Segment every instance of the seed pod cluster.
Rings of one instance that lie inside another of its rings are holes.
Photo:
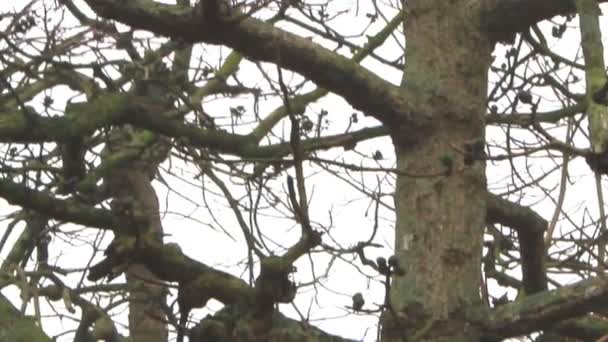
[[[391,276],[394,275],[401,276],[405,274],[405,270],[401,266],[398,258],[395,254],[389,257],[388,261],[383,257],[377,257],[376,261],[378,268],[378,272],[383,275]]]
[[[352,296],[352,307],[354,311],[361,311],[365,302],[365,301],[362,294],[359,291]]]

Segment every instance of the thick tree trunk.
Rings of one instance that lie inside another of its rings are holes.
[[[151,242],[162,240],[162,226],[160,218],[158,200],[154,189],[151,183],[152,179],[150,175],[151,170],[155,170],[157,166],[154,161],[131,161],[124,166],[112,171],[110,176],[105,178],[113,198],[114,211],[122,225],[118,230],[132,233],[135,228],[135,244],[133,253],[137,253],[139,247]],[[130,294],[129,313],[129,326],[130,336],[133,342],[166,342],[168,337],[167,319],[163,308],[166,304],[166,288],[162,285],[164,281],[151,272],[145,265],[138,263],[129,263],[125,273]],[[109,149],[116,153],[128,147],[130,136],[140,133],[124,129],[121,133],[114,132],[120,142]],[[131,215],[122,218],[123,211],[134,212],[144,218],[144,222],[133,222]],[[115,241],[131,238],[117,234]],[[162,150],[159,145],[157,149]]]
[[[486,207],[484,197],[486,188],[483,162],[478,161],[466,166],[462,152],[467,144],[483,142],[487,72],[490,61],[491,44],[480,30],[481,1],[409,0],[407,6],[409,11],[404,24],[407,38],[406,67],[402,85],[415,114],[430,118],[428,128],[416,136],[402,136],[398,127],[392,127],[392,137],[395,144],[398,167],[409,174],[428,175],[423,177],[399,175],[395,195],[397,213],[395,253],[406,271],[405,276],[395,277],[391,291],[391,308],[384,317],[383,330],[383,341],[401,341],[406,337],[421,337],[426,341],[475,341],[480,339],[478,331],[462,322],[451,320],[465,307],[479,303],[480,260]]]
[[[163,281],[155,275],[142,264],[137,263],[129,266],[126,272],[126,277],[131,293],[131,301],[129,307],[129,324],[130,336],[134,342],[166,342],[168,337],[165,313],[163,307],[166,301],[166,288],[162,285]],[[162,227],[160,219],[158,201],[155,191],[152,186],[149,176],[145,170],[135,170],[128,171],[130,189],[136,201],[143,209],[150,225],[145,233],[149,235],[149,239],[160,239],[162,235]]]

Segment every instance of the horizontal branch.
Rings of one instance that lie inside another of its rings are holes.
[[[271,330],[267,332],[265,341],[301,342],[299,341],[314,342],[355,342],[355,340],[345,338],[327,333],[305,321],[300,321],[287,317],[275,309],[272,318],[272,325]],[[235,306],[226,306],[212,316],[208,316],[204,319],[192,330],[193,332],[192,340],[197,341],[203,340],[206,341],[209,339],[201,339],[202,332],[209,331],[209,327],[220,327],[224,328],[231,327],[224,330],[232,330],[233,340],[240,340],[239,331],[233,327],[248,326],[247,329],[240,329],[240,331],[254,331],[259,324],[255,319],[252,320],[251,308],[247,308]],[[224,338],[222,341],[229,340]]]
[[[528,207],[517,204],[507,200],[488,192],[486,200],[487,202],[487,217],[486,221],[489,223],[498,223],[512,228],[519,232],[520,231],[531,233],[543,233],[547,228],[548,222],[534,211]]]
[[[484,307],[475,309],[466,313],[468,321],[480,326],[486,333],[503,338],[513,337],[553,327],[557,322],[581,316],[594,311],[605,309],[608,304],[608,280],[604,278],[595,278],[582,281],[572,285],[524,297],[513,302],[490,309]]]
[[[226,45],[255,60],[270,62],[300,74],[324,88],[341,96],[355,108],[373,116],[384,123],[396,122],[398,118],[405,126],[413,130],[430,124],[430,122],[412,114],[400,87],[391,84],[354,61],[314,43],[310,40],[277,28],[264,21],[237,15],[226,17],[219,13],[206,13],[196,8],[162,4],[149,0],[118,1],[108,0],[86,0],[87,4],[100,16],[118,21],[127,25],[184,41]]]
[[[373,127],[368,127],[355,131],[334,135],[315,138],[309,138],[301,141],[301,147],[304,152],[308,152],[322,150],[326,150],[335,147],[342,147],[346,150],[352,149],[360,142],[371,139],[388,135],[390,131],[384,126],[375,126]],[[292,149],[289,142],[259,147],[257,155],[263,155],[278,158],[288,155],[292,153]]]
[[[585,112],[587,105],[583,102],[567,107],[552,111],[539,113],[525,113],[503,114],[489,114],[485,116],[486,124],[491,125],[509,124],[524,127],[532,125],[533,122],[540,123],[556,123],[560,120],[565,118],[572,117],[578,114]]]
[[[544,20],[546,20],[558,15],[568,15],[575,14],[576,10],[574,1],[568,0],[499,0],[493,7],[488,9],[485,15],[483,15],[483,24],[486,28],[486,30],[495,41],[511,41],[516,33],[524,32],[532,25]],[[607,2],[608,0],[598,0],[598,2]]]
[[[125,119],[134,108],[131,97],[126,94],[107,94],[87,103],[68,104],[65,115],[48,117],[39,115],[31,108],[19,109],[15,108],[0,110],[0,142],[14,143],[55,142],[63,142],[75,137],[89,135],[97,129],[117,123]]]
[[[600,316],[588,315],[589,316],[574,319],[570,319],[559,323],[551,330],[565,336],[580,339],[586,341],[596,341],[607,334],[608,334],[608,320],[604,317]]]
[[[64,116],[43,117],[32,112],[25,116],[20,110],[0,112],[0,142],[24,143],[57,142],[66,141],[74,137],[90,135],[96,130],[107,126],[128,124],[170,137],[186,139],[189,145],[213,149],[218,152],[230,154],[246,158],[276,158],[292,153],[289,142],[265,146],[258,146],[258,138],[252,135],[240,135],[217,129],[205,129],[162,114],[157,107],[145,98],[123,93],[114,93],[100,96],[94,100],[69,105]],[[388,129],[378,126],[341,134],[303,140],[301,145],[305,151],[319,150],[339,146],[355,146],[358,142],[388,134]]]
[[[67,221],[85,226],[95,227],[105,229],[114,229],[115,222],[110,211],[81,204],[74,200],[67,199],[67,200],[55,198],[50,192],[34,190],[4,178],[0,180],[0,198],[4,199],[10,204],[15,205],[34,210],[40,213],[58,220]]]
[[[136,253],[136,257],[140,262],[144,263],[147,268],[160,278],[169,282],[187,283],[192,284],[202,293],[225,304],[253,303],[254,291],[246,282],[239,278],[222,271],[217,270],[193,259],[183,254],[179,246],[171,244],[163,245],[149,244],[140,252]]]

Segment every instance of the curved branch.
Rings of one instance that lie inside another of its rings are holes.
[[[112,215],[109,210],[100,209],[85,205],[73,200],[69,200],[57,199],[48,192],[34,190],[6,179],[0,179],[0,198],[2,198],[11,204],[34,210],[40,213],[57,219],[87,226],[105,229],[114,229],[115,223]]]
[[[608,298],[608,280],[601,278],[588,279],[569,286],[524,297],[516,301],[496,307],[490,310],[485,307],[475,309],[466,313],[467,317],[470,321],[480,325],[484,331],[490,334],[504,338],[518,336],[552,327],[555,323],[566,319],[578,317],[590,312],[604,309]]]
[[[215,269],[188,257],[184,254],[178,246],[172,245],[148,244],[141,253],[137,253],[137,257],[138,261],[146,265],[147,268],[163,280],[170,282],[187,283],[211,298],[214,298],[225,304],[251,303],[254,297],[254,290],[244,281],[237,277]]]
[[[574,1],[568,0],[500,0],[482,16],[484,25],[491,38],[496,41],[511,41],[516,33],[522,32],[528,29],[531,25],[558,15],[568,15],[576,13]],[[598,0],[598,2],[607,2],[608,0]]]
[[[522,266],[522,278],[525,292],[528,294],[539,292],[547,289],[547,279],[545,267],[545,250],[544,233],[548,226],[548,222],[530,208],[511,202],[496,195],[489,193],[487,195],[487,215],[486,219],[487,223],[498,223],[511,228],[517,231],[520,247],[520,251]]]
[[[534,122],[543,123],[556,123],[563,118],[573,117],[578,114],[586,112],[587,104],[583,102],[576,103],[578,104],[552,111],[539,113],[525,113],[501,114],[493,113],[486,115],[486,125],[492,125],[509,124],[524,127],[532,125]]]
[[[425,118],[419,117],[411,113],[405,97],[399,87],[391,84],[352,60],[324,48],[308,39],[303,38],[275,27],[261,20],[241,17],[237,20],[233,17],[226,17],[219,13],[200,13],[194,8],[162,4],[149,0],[118,1],[110,0],[85,0],[98,15],[141,29],[147,30],[160,35],[178,38],[186,41],[225,45],[236,50],[253,59],[278,64],[285,68],[296,72],[312,80],[320,86],[338,94],[357,109],[372,115],[384,123],[394,122],[398,116],[403,124],[413,130],[429,123]]]

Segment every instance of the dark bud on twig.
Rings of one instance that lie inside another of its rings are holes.
[[[405,270],[403,269],[399,263],[398,257],[396,255],[392,255],[388,260],[388,264],[391,269],[391,272],[399,276],[403,276],[405,274]]]
[[[464,164],[468,166],[472,165],[475,161],[480,160],[484,160],[486,156],[485,153],[485,145],[483,140],[478,139],[474,141],[464,144]]]
[[[307,117],[303,117],[302,121],[301,128],[304,133],[307,133],[311,132],[314,127],[314,125],[312,121]]]
[[[508,58],[512,57],[516,57],[518,52],[517,51],[515,48],[513,48],[509,49],[505,54],[505,57]]]
[[[86,167],[85,160],[86,148],[83,137],[72,137],[59,145],[62,161],[62,174],[64,181],[58,188],[58,193],[63,194],[67,194],[76,191],[77,184],[83,179],[86,173]]]
[[[566,30],[567,28],[568,27],[564,24],[561,25],[552,27],[552,36],[556,38],[561,38]]]
[[[454,162],[451,156],[447,155],[443,155],[440,159],[441,164],[442,164],[446,171],[446,175],[448,176],[452,174],[454,166]]]
[[[44,108],[48,108],[54,103],[54,99],[51,97],[47,95],[48,96],[45,96],[43,100],[43,104]]]
[[[392,268],[400,267],[399,266],[399,264],[397,256],[393,255],[389,257],[388,261],[388,265]]]
[[[519,91],[517,95],[517,99],[521,102],[525,104],[532,104],[533,102],[533,98],[530,92],[529,91],[525,91],[521,90],[523,91]]]
[[[509,301],[507,294],[508,293],[504,293],[501,297],[493,299],[492,298],[492,303],[495,307],[498,306],[503,305],[508,303]]]
[[[595,103],[606,105],[608,106],[608,80],[601,89],[594,93],[592,97]]]
[[[586,163],[588,164],[592,171],[596,172],[601,174],[608,175],[608,150],[601,153],[589,153],[585,158]]]
[[[378,257],[376,260],[378,266],[378,270],[380,274],[387,275],[389,274],[389,267],[388,267],[386,259],[383,257]]]
[[[352,307],[354,311],[361,311],[365,302],[365,301],[361,293],[358,292],[352,296]]]
[[[399,267],[398,267],[393,270],[393,273],[398,276],[404,276],[405,274],[405,270],[403,268]]]

